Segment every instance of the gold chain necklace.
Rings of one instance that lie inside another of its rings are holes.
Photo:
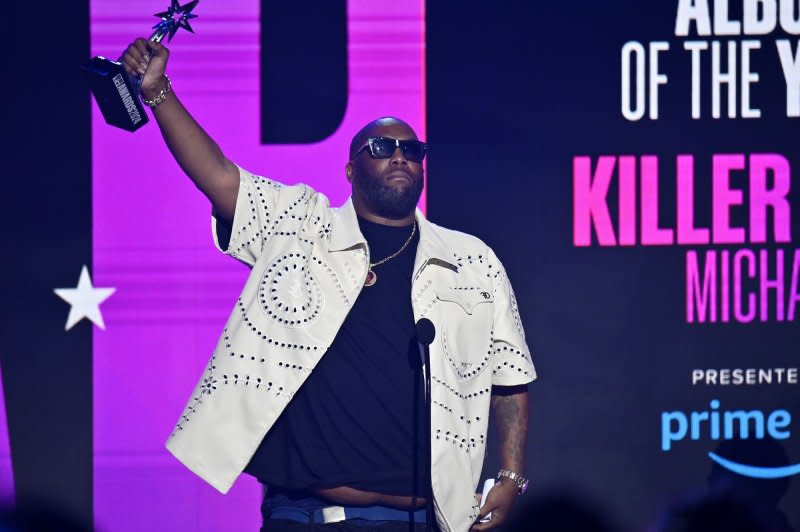
[[[412,226],[412,231],[410,235],[400,248],[399,250],[387,257],[375,263],[370,263],[366,278],[364,282],[364,286],[369,287],[374,285],[377,281],[377,275],[374,271],[373,268],[395,258],[405,250],[411,242],[416,232],[416,220],[414,220]]]

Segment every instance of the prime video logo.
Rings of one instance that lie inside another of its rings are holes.
[[[714,398],[709,404],[710,410],[687,412],[677,411],[661,412],[661,450],[668,453],[675,443],[688,438],[692,440],[707,439],[717,441],[721,439],[727,440],[738,439],[744,440],[750,438],[763,439],[767,436],[776,440],[784,440],[790,438],[792,417],[790,412],[784,409],[779,409],[768,413],[761,410],[742,410],[720,411],[720,402]],[[768,479],[786,477],[800,473],[800,464],[777,467],[762,467],[739,463],[724,458],[713,452],[709,452],[709,457],[721,466],[731,471],[744,476]]]

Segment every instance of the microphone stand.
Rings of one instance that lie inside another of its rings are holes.
[[[424,443],[422,447],[425,458],[424,466],[428,476],[428,481],[426,485],[426,532],[431,532],[433,520],[435,516],[433,506],[432,477],[431,412],[432,414],[431,389],[430,353],[429,347],[435,336],[435,328],[432,322],[426,318],[421,318],[416,325],[418,346],[424,374],[424,392],[425,396],[424,421],[425,430],[423,431]]]
[[[413,379],[413,424],[412,445],[413,449],[412,466],[412,505],[409,511],[409,517],[408,522],[409,528],[409,532],[415,532],[415,513],[418,499],[419,471],[419,448],[420,438],[419,393],[421,377],[418,373],[422,369],[421,360],[416,362]],[[419,344],[417,341],[417,346],[419,349]]]
[[[420,348],[424,363],[423,372],[424,370],[425,414],[425,429],[424,433],[425,437],[425,444],[422,446],[425,451],[425,469],[428,475],[428,481],[426,484],[426,532],[432,532],[432,522],[434,518],[432,484],[432,456],[431,433],[431,415],[432,411],[431,394],[430,350],[429,345],[420,343]]]

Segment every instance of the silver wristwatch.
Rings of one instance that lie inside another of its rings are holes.
[[[519,495],[523,494],[527,491],[529,484],[529,480],[523,476],[510,470],[502,469],[497,473],[496,479],[498,482],[505,478],[512,480],[517,486]]]

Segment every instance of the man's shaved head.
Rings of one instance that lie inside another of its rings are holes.
[[[350,145],[349,156],[351,160],[355,157],[357,150],[366,144],[369,137],[374,135],[375,130],[383,126],[387,126],[398,125],[407,128],[412,135],[412,138],[416,139],[417,135],[408,123],[396,117],[387,116],[379,118],[368,123],[355,134]]]

